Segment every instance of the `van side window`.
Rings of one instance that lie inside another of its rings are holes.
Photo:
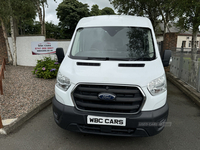
[[[80,36],[81,30],[78,30],[76,36],[73,46],[72,53],[72,55],[76,55],[79,51],[80,53]]]

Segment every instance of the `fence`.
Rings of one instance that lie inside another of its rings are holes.
[[[3,58],[3,60],[0,72],[0,87],[1,95],[3,95],[3,90],[2,79],[4,79],[4,70],[7,70],[5,69],[5,65],[6,63],[5,58]],[[3,128],[2,120],[1,119],[1,115],[0,117],[0,129]]]
[[[199,92],[200,92],[200,49],[195,49],[195,52],[192,52],[191,49],[185,48],[176,48],[176,49],[172,54],[172,62],[170,66],[170,72],[177,77],[188,84],[189,85],[193,87]]]

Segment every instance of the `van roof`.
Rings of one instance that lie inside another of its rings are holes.
[[[102,16],[95,16],[82,18],[77,25],[76,29],[83,27],[94,27],[111,26],[126,26],[131,27],[129,26],[138,27],[144,27],[151,28],[152,30],[152,25],[150,20],[148,18],[144,17],[131,16],[125,15],[104,15]]]

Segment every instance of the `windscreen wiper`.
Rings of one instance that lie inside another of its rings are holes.
[[[108,57],[87,57],[87,60],[110,60],[110,58]]]
[[[151,58],[149,57],[144,57],[150,54],[155,53],[153,52],[150,53],[148,53],[142,56],[135,59],[133,60],[135,61],[142,60],[145,61],[152,60],[156,57]]]
[[[103,57],[87,57],[86,60],[106,60],[104,61],[109,60],[115,60],[126,61],[130,61],[134,60],[131,58],[117,58]]]
[[[133,60],[135,61],[139,61],[140,60],[147,61],[154,60],[154,58],[144,57],[140,57]]]
[[[133,59],[131,58],[109,58],[109,60],[113,60],[126,61],[133,61]]]

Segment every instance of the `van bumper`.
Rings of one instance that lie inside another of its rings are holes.
[[[166,121],[168,116],[168,104],[166,103],[162,108],[152,111],[141,111],[140,113],[136,114],[118,114],[87,112],[80,111],[78,110],[74,107],[64,105],[57,101],[55,97],[54,97],[52,102],[53,108],[54,119],[57,124],[62,128],[71,131],[93,134],[117,136],[143,137],[152,136],[157,134],[163,130]],[[95,125],[88,125],[87,122],[87,117],[88,115],[105,117],[109,117],[118,118],[116,117],[126,118],[126,126],[117,126]]]

